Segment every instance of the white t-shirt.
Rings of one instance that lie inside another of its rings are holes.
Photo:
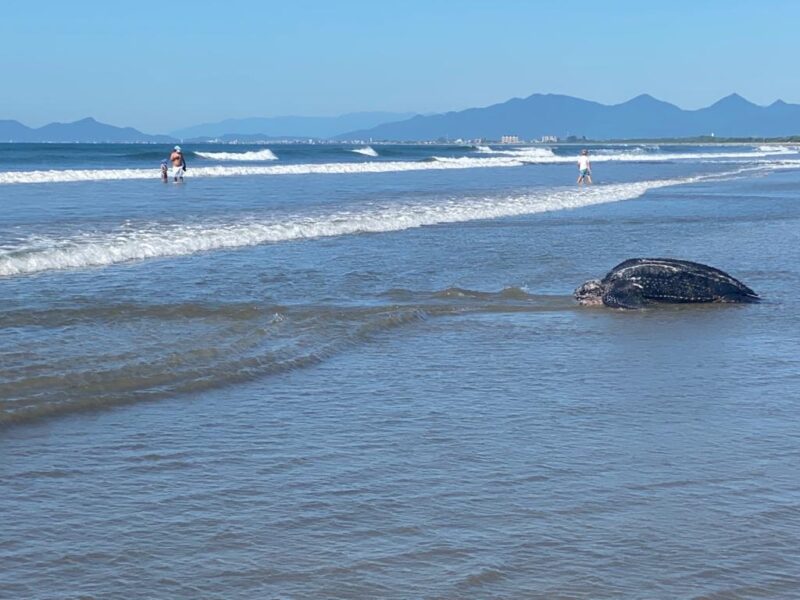
[[[589,168],[589,160],[588,156],[584,155],[580,155],[578,160],[579,168],[579,170],[588,170]]]

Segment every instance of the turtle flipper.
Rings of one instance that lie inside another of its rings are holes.
[[[734,293],[720,294],[717,301],[723,303],[757,303],[761,301],[761,298],[756,294]]]
[[[647,300],[643,295],[641,285],[630,281],[618,280],[609,284],[602,297],[603,304],[612,308],[631,309],[637,309],[642,308],[647,304]]]

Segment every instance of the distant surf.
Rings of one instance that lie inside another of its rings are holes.
[[[737,151],[697,152],[663,151],[659,145],[646,145],[632,146],[625,145],[612,147],[590,149],[589,154],[592,161],[597,162],[619,161],[626,162],[663,162],[681,160],[695,160],[700,161],[738,159],[748,159],[795,153],[792,148],[785,146],[758,146],[746,151]],[[551,148],[518,146],[496,149],[485,146],[478,146],[475,152],[498,158],[504,157],[526,163],[546,164],[551,163],[575,163],[578,150],[569,155],[555,154]]]
[[[556,155],[551,148],[522,147],[462,156],[432,156],[411,160],[281,164],[277,165],[234,165],[190,166],[188,177],[276,176],[283,175],[384,173],[394,172],[457,169],[518,167],[528,164],[575,164],[576,155]],[[779,157],[786,165],[792,161],[783,157],[797,152],[794,148],[783,146],[768,146],[744,151],[738,150],[711,152],[661,152],[630,148],[613,149],[607,154],[589,154],[594,162],[618,161],[643,163],[676,161],[723,162],[772,157]],[[118,169],[60,169],[20,171],[0,171],[0,184],[31,184],[96,181],[158,179],[158,169],[122,168]],[[204,153],[218,160],[239,161],[276,160],[270,150],[233,153],[214,152]],[[260,155],[258,159],[242,159],[248,155]]]
[[[547,147],[533,147],[523,146],[507,147],[499,149],[495,149],[489,146],[476,146],[477,153],[482,154],[505,156],[521,156],[547,158],[556,156],[551,148]]]
[[[256,161],[266,161],[277,160],[278,158],[271,150],[267,149],[257,151],[235,152],[210,152],[194,151],[195,155],[202,158],[224,161],[241,161],[245,162]]]
[[[378,152],[374,150],[371,146],[364,146],[366,147],[352,149],[351,152],[352,152],[366,156],[373,157],[377,157],[379,156]]]

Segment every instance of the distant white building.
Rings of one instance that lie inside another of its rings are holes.
[[[515,135],[506,135],[501,137],[501,143],[506,144],[515,144],[520,142],[519,137]]]
[[[543,143],[557,143],[558,141],[558,137],[554,135],[543,135],[540,141]]]

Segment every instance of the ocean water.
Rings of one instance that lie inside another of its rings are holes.
[[[589,145],[596,185],[577,188],[576,147],[353,145],[187,146],[188,173],[184,184],[161,183],[157,166],[170,148],[147,145],[3,144],[0,155],[0,598],[791,598],[800,595],[800,374],[800,154],[794,146]],[[670,306],[630,312],[577,306],[571,290],[626,258],[661,255],[711,264],[742,280],[764,297],[761,304]]]

